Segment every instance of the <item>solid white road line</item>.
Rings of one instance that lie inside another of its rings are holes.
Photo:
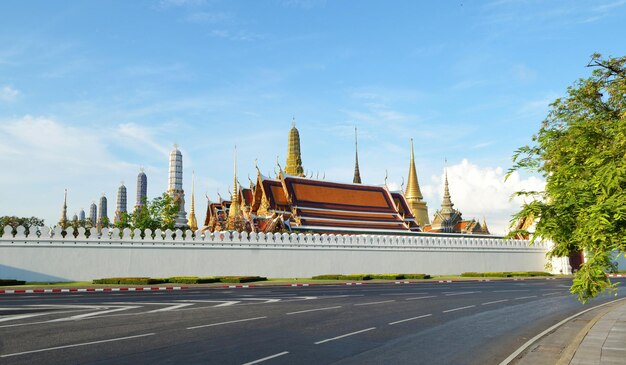
[[[475,305],[469,305],[471,306],[467,306],[456,308],[443,311],[442,312],[442,313],[446,313],[456,311],[465,309],[475,307]]]
[[[81,320],[87,318],[104,314],[116,312],[123,311],[131,309],[140,308],[140,306],[126,306],[122,307],[119,307],[114,309],[110,309],[102,311],[93,312],[62,318],[51,320],[47,322],[55,322],[75,320]]]
[[[571,316],[566,318],[558,323],[545,330],[529,340],[520,347],[514,352],[501,362],[499,365],[508,365],[512,361],[520,354],[537,341],[543,337],[547,334],[552,332],[559,327],[571,320],[582,315],[583,314],[595,309],[611,304],[616,302],[625,300],[626,298],[623,298],[615,300],[609,302],[592,307],[575,314]]]
[[[388,325],[394,325],[396,324],[405,322],[410,321],[427,317],[432,316],[432,314],[425,314],[427,315],[423,315],[415,317],[405,319],[393,322],[388,323]]]
[[[269,356],[263,358],[250,362],[248,362],[242,365],[250,365],[259,363],[281,356],[285,355],[289,353],[288,351],[284,351],[284,352],[279,353]]]
[[[163,308],[158,309],[146,312],[148,313],[152,313],[168,311],[176,310],[182,308],[189,306],[194,305],[193,303],[186,303],[182,304],[179,304],[170,306]]]
[[[430,295],[432,296],[426,296],[410,298],[406,298],[405,300],[415,300],[431,298],[437,297],[434,295]]]
[[[515,298],[515,300],[519,300],[531,298],[535,298],[538,296],[536,295],[532,296],[527,296]]]
[[[395,300],[387,300],[385,301],[371,302],[365,303],[353,304],[356,306],[360,306],[371,305],[387,303],[391,302],[395,302]]]
[[[263,316],[261,317],[257,317],[244,319],[229,321],[216,323],[203,325],[188,327],[187,330],[195,329],[200,328],[206,327],[217,326],[227,324],[242,322],[257,320],[267,318],[267,316]]]
[[[376,329],[376,327],[372,327],[362,330],[353,332],[335,337],[319,341],[315,342],[316,345],[328,342],[339,339],[358,334]]]
[[[509,301],[509,299],[502,299],[504,300],[500,300],[488,302],[483,303],[480,305],[487,305],[494,304],[498,303],[505,302]]]
[[[329,307],[321,308],[306,310],[299,311],[286,313],[286,315],[290,315],[304,313],[318,311],[330,310],[333,309],[342,308],[342,306],[332,306],[334,307]]]
[[[70,348],[89,345],[103,343],[118,341],[131,339],[150,336],[155,335],[155,333],[148,333],[145,334],[130,336],[116,338],[89,342],[69,345],[60,346],[22,352],[7,354],[0,355],[0,358],[8,357],[17,356],[34,353]]]
[[[33,313],[23,314],[7,317],[0,318],[0,322],[3,322],[16,320],[34,317],[50,315],[61,314],[80,312],[97,309],[101,309],[103,307],[89,306],[78,306],[78,308],[74,310],[60,311],[52,311]],[[18,309],[25,309],[23,308],[15,308]]]
[[[469,294],[478,293],[478,291],[474,291],[472,292],[465,292],[453,293],[449,293],[445,294],[445,296],[449,296],[464,295]]]

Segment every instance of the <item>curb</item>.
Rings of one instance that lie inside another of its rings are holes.
[[[225,285],[221,287],[224,288],[251,288],[258,287],[255,285]]]
[[[529,340],[521,346],[500,363],[498,365],[508,365],[533,344],[540,340],[547,335],[553,332],[560,327],[570,321],[588,312],[626,299],[626,298],[622,298],[613,300],[587,309],[579,312],[566,318],[545,330]]]
[[[555,280],[559,278],[555,277],[547,277],[545,278],[511,278],[495,280],[487,279],[449,280],[417,281],[403,281],[381,282],[355,282],[333,283],[317,284],[319,283],[300,283],[267,285],[257,285],[253,284],[247,285],[226,285],[215,287],[205,287],[209,289],[221,289],[271,287],[274,286],[297,287],[303,287],[333,285],[346,285],[350,286],[359,285],[369,285],[376,284],[380,285],[419,284],[437,283],[482,282],[511,281],[536,280]],[[0,294],[22,294],[45,293],[90,292],[106,292],[129,291],[142,291],[175,290],[188,289],[191,287],[185,286],[169,286],[167,287],[123,287],[91,288],[65,288],[61,289],[57,288],[49,289],[0,289]],[[606,274],[610,277],[626,277],[626,274]]]
[[[96,288],[66,288],[62,289],[58,288],[48,289],[0,289],[0,294],[17,294],[50,293],[82,293],[103,292],[132,291],[155,291],[188,289],[188,287],[181,287],[179,286],[175,287],[170,286],[166,287],[118,287]]]
[[[607,277],[611,277],[622,278],[622,277],[626,278],[626,274],[607,274]]]

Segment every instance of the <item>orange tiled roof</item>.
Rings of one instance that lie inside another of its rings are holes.
[[[311,229],[316,227],[325,228],[402,230],[407,231],[407,226],[397,210],[392,197],[388,190],[384,187],[356,184],[336,183],[289,176],[284,176],[282,181],[289,197],[301,229]]]

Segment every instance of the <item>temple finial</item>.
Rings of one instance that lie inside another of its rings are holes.
[[[191,205],[190,214],[188,220],[188,225],[190,229],[194,232],[198,230],[197,220],[195,214],[195,171],[192,170],[192,186],[191,201]]]
[[[358,157],[358,145],[357,132],[357,128],[355,125],[355,168],[354,172],[353,183],[357,184],[361,184],[360,169],[359,170]]]

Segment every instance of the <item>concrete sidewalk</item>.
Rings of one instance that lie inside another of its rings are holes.
[[[626,300],[619,300],[608,305],[590,311],[570,320],[531,345],[517,357],[510,362],[510,364],[536,365],[603,365],[626,364]]]

